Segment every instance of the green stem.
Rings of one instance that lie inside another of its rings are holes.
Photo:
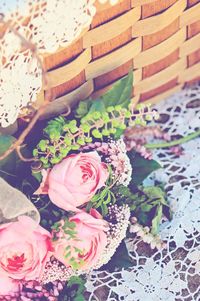
[[[200,137],[200,130],[199,130],[195,132],[186,136],[187,137],[180,138],[180,139],[169,142],[163,143],[153,144],[155,143],[151,144],[147,144],[144,146],[148,149],[149,149],[166,148],[182,144],[194,139],[198,137],[199,135]]]

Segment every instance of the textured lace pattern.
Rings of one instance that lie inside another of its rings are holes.
[[[183,153],[179,158],[166,149],[161,149],[154,151],[154,158],[158,160],[162,165],[165,168],[157,172],[147,181],[152,182],[156,180],[163,181],[172,207],[174,212],[174,216],[172,222],[163,221],[160,231],[160,235],[166,243],[166,248],[159,251],[153,251],[145,244],[138,239],[131,239],[127,240],[127,244],[129,251],[134,263],[132,267],[118,272],[97,271],[88,276],[87,288],[88,292],[88,301],[94,301],[104,300],[113,301],[200,301],[200,186],[200,138],[183,144]],[[161,126],[171,135],[187,135],[200,127],[200,86],[194,86],[193,88],[184,90],[168,99],[164,102],[158,105],[157,108],[165,121]]]
[[[55,52],[60,46],[62,47],[66,46],[79,36],[82,30],[90,25],[96,12],[95,4],[95,0],[48,0],[50,1],[38,0],[33,1],[25,0],[1,0],[0,5],[0,13],[3,14],[5,20],[12,20],[12,24],[16,24],[21,28],[25,17],[30,16],[29,20],[26,20],[26,27],[30,39],[37,47],[40,52]],[[116,4],[119,0],[110,0],[110,4]],[[99,2],[104,3],[109,0],[99,0]]]
[[[83,30],[90,25],[96,12],[95,4],[95,0],[37,0],[33,1],[27,0],[0,0],[0,13],[4,18],[5,21],[9,21],[12,28],[19,32],[24,39],[33,43],[36,47],[38,54],[45,53],[53,53],[60,47],[65,47],[77,38]],[[36,100],[38,94],[42,87],[42,73],[36,59],[30,51],[24,53],[21,43],[22,41],[10,31],[8,29],[0,41],[0,120],[0,126],[6,127],[15,122],[22,108],[26,106],[30,103]],[[110,0],[110,4],[116,4],[117,0]],[[102,4],[108,0],[101,0]]]
[[[19,37],[12,33],[13,32],[8,31],[0,42],[0,111],[0,124],[2,127],[6,127],[15,122],[15,121],[21,112],[24,107],[26,107],[36,100],[38,94],[41,89],[42,85],[42,71],[39,63],[36,57],[33,56],[32,51],[28,49],[21,51],[21,45]]]

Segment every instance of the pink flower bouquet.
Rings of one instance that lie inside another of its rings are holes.
[[[146,142],[145,131],[148,122],[157,117],[157,113],[144,106],[135,106],[131,103],[132,73],[128,76],[120,81],[109,91],[99,99],[81,101],[68,118],[61,116],[48,121],[45,127],[32,139],[27,140],[27,147],[33,150],[34,162],[29,164],[17,166],[18,187],[27,195],[40,215],[40,224],[29,214],[20,215],[14,219],[4,218],[0,221],[0,301],[11,300],[39,300],[44,301],[83,300],[85,275],[94,269],[104,269],[113,270],[122,268],[126,256],[126,266],[132,264],[127,251],[125,241],[127,233],[133,236],[139,236],[153,247],[160,248],[164,246],[158,236],[159,225],[164,212],[167,218],[171,218],[169,206],[160,187],[145,185],[144,181],[151,172],[162,167],[152,159],[150,151],[145,147]],[[14,184],[9,178],[5,178],[9,183]],[[119,254],[123,254],[123,262]]]

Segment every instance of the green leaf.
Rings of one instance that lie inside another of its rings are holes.
[[[57,136],[59,137],[63,132],[63,128],[66,122],[64,118],[61,116],[58,117],[54,119],[49,121],[47,126],[44,130],[45,133],[51,137],[52,135],[52,138],[57,138]]]
[[[91,99],[86,99],[88,100],[80,101],[77,108],[75,112],[75,117],[80,119],[87,115],[89,111],[92,104],[93,104],[93,100]]]
[[[106,111],[105,105],[103,101],[104,100],[98,99],[94,101],[93,102],[90,108],[89,113],[90,114],[94,113],[95,112],[100,112],[102,113]]]
[[[118,140],[119,139],[120,139],[124,132],[124,130],[122,129],[117,129],[115,135],[114,133],[114,138]]]
[[[161,222],[162,214],[162,205],[161,205],[157,207],[155,216],[152,221],[151,233],[154,235],[156,235],[157,234],[159,230],[159,226]]]
[[[133,184],[138,185],[142,184],[145,179],[154,171],[159,169],[162,168],[160,164],[154,160],[149,160],[145,159],[137,153],[136,153],[133,151],[132,151],[128,153],[128,155],[130,159],[133,170],[132,176],[132,180],[130,184],[130,186]]]
[[[58,299],[58,301],[85,301],[84,292],[85,294],[86,289],[85,285],[86,281],[83,277],[84,276],[72,276],[66,284],[63,289],[60,293]]]
[[[168,203],[167,200],[165,191],[160,187],[158,186],[151,186],[149,187],[145,187],[143,188],[143,192],[147,195],[150,200],[152,200],[151,202],[152,206],[155,206],[162,205],[162,210],[163,214],[167,217],[168,220],[171,220],[172,218],[172,212]]]
[[[155,200],[157,204],[159,204],[168,205],[168,204],[165,198],[165,193],[160,187],[156,186],[146,186],[148,187],[143,187],[143,192],[150,198],[148,199]]]
[[[141,210],[144,212],[150,212],[154,206],[154,204],[143,203],[145,204],[141,205]]]
[[[106,270],[105,269],[111,272],[115,271],[117,269],[127,268],[133,265],[133,264],[129,255],[128,252],[126,245],[124,241],[123,240],[117,249],[115,253],[109,262],[100,269],[104,270]]]
[[[144,212],[140,210],[139,211],[138,213],[137,210],[137,206],[136,209],[136,216],[138,220],[138,222],[144,226],[146,226],[150,225],[150,222],[151,218],[149,214],[149,213]]]
[[[108,215],[108,208],[106,204],[102,202],[101,205],[101,209],[103,217]]]
[[[16,162],[16,154],[17,153],[13,152],[11,154],[4,159],[0,161],[0,174],[3,178],[9,176],[13,176],[13,172],[15,172]],[[0,136],[0,156],[4,154],[15,141],[16,140],[14,137],[10,136]]]
[[[106,94],[102,96],[102,98],[106,107],[120,105],[123,107],[128,108],[128,106],[130,103],[131,96],[133,84],[133,75],[132,70],[127,76],[116,82],[113,86]]]
[[[14,151],[4,159],[2,160],[0,160],[0,176],[10,184],[15,187],[16,187],[19,181],[19,177],[20,179],[24,172],[20,174],[17,174],[17,170],[20,170],[21,165],[21,161],[15,151]],[[16,140],[14,137],[10,136],[6,136],[0,135],[0,156],[3,155]]]
[[[42,182],[42,179],[43,177],[41,172],[32,172],[32,176],[40,183]]]

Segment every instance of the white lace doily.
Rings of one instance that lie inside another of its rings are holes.
[[[150,182],[156,180],[163,181],[174,213],[172,222],[163,222],[160,230],[160,234],[163,240],[166,241],[166,248],[159,251],[153,251],[146,245],[138,240],[127,240],[127,244],[129,251],[134,263],[131,268],[117,272],[110,273],[106,271],[97,271],[88,276],[87,287],[89,301],[119,301],[200,301],[200,162],[200,137],[183,145],[183,155],[179,157],[175,156],[167,149],[161,149],[154,151],[154,158],[161,163],[164,169],[156,172],[154,176],[149,179]],[[165,121],[162,125],[163,129],[167,130],[170,135],[187,135],[200,127],[200,86],[195,86],[192,88],[184,90],[156,106]]]
[[[26,49],[22,50],[21,39],[12,32],[8,30],[1,41],[0,46],[0,124],[2,127],[6,127],[14,123],[23,108],[35,101],[38,93],[41,89],[42,85],[42,70],[37,58],[33,56],[32,50]],[[24,32],[22,26],[20,33]]]
[[[65,47],[81,34],[82,30],[90,25],[96,12],[95,4],[95,0],[50,0],[46,1],[42,0],[31,1],[27,0],[1,0],[0,5],[0,13],[4,15],[5,20],[10,20],[11,18],[13,25],[15,22],[23,24],[24,16],[29,16],[30,18],[26,26],[28,30],[31,30],[31,40],[37,47],[40,52],[47,52],[54,53],[60,46]],[[110,4],[116,4],[119,0],[110,0]],[[104,3],[108,1],[108,0],[99,0],[99,2]]]
[[[31,51],[24,53],[20,38],[14,35],[13,29],[17,32],[27,41],[29,41],[36,46],[38,55],[45,52],[54,53],[60,46],[65,47],[77,38],[85,27],[89,27],[96,12],[95,4],[95,0],[37,0],[33,1],[27,0],[0,0],[0,15],[6,23],[8,20],[11,28],[8,29],[0,40],[0,126],[6,127],[15,122],[22,108],[26,106],[30,103],[36,100],[38,94],[42,87],[42,73],[36,59]],[[110,0],[110,4],[116,4],[119,0]],[[101,0],[102,3],[109,1],[107,0]]]

